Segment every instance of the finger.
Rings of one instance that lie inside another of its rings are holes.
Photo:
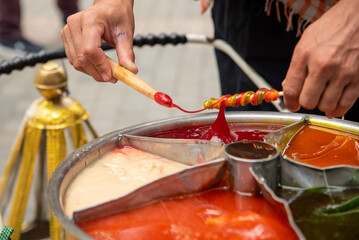
[[[316,59],[309,63],[308,72],[308,76],[303,85],[302,91],[299,98],[299,103],[303,108],[308,109],[313,109],[318,106],[320,100],[328,84],[335,74],[334,75],[336,67],[332,67],[324,61],[318,60]]]
[[[115,84],[118,80],[114,78],[113,78],[108,82]]]
[[[300,109],[299,98],[302,88],[304,82],[306,78],[308,72],[307,70],[306,59],[305,55],[301,54],[297,47],[293,54],[293,56],[285,79],[282,83],[283,90],[284,96],[284,102],[287,107],[291,110],[296,111]]]
[[[67,39],[70,33],[69,32],[68,27],[66,24],[65,26],[61,32],[61,37],[64,44],[65,52],[68,59],[71,65],[73,65],[73,60],[75,52],[71,49],[71,45],[67,42],[69,42]]]
[[[359,87],[353,84],[350,84],[345,87],[338,103],[336,107],[333,111],[327,112],[326,111],[326,116],[329,118],[340,117],[344,115],[354,104],[355,102],[358,98]]]
[[[321,111],[325,113],[329,112],[333,112],[336,108],[341,98],[344,89],[346,84],[343,84],[344,80],[340,78],[340,81],[330,81],[326,87],[319,101],[318,108]]]
[[[81,19],[80,14],[74,14],[67,18],[68,34],[71,39],[71,44],[75,50],[76,56],[73,60],[74,60],[74,64],[79,64],[78,61],[78,56],[80,55],[82,47],[81,45],[82,43],[82,38],[80,33],[82,32]]]
[[[73,47],[76,55],[73,61],[73,66],[77,69],[83,69],[87,74],[91,76],[97,81],[104,81],[102,77],[101,72],[97,69],[95,64],[90,61],[92,57],[91,53],[94,49],[84,46],[83,41],[86,40],[86,32],[91,31],[92,27],[88,28],[86,22],[88,21],[82,21],[84,17],[84,14],[80,15],[76,14],[69,17],[68,20],[69,31],[71,38]],[[101,45],[101,42],[98,44]],[[100,35],[101,37],[101,32]]]
[[[110,64],[104,52],[101,48],[102,34],[103,36],[104,31],[102,27],[96,24],[92,21],[83,21],[82,28],[83,28],[82,37],[82,54],[81,58],[83,58],[83,63],[90,64],[85,70],[91,71],[91,75],[98,81],[103,81],[107,82],[109,81],[114,82],[118,81],[112,77],[112,73]]]
[[[88,61],[88,62],[85,67],[84,67],[86,71],[87,71],[89,75],[93,77],[96,81],[101,82],[107,82],[111,80],[106,79],[106,81],[104,81],[103,77],[101,76],[103,76],[103,72],[100,72],[98,71],[96,66],[90,61]]]
[[[299,99],[299,103],[303,108],[308,109],[310,110],[315,108],[319,103],[319,101],[326,87],[326,84],[329,80],[329,76],[326,76],[318,74],[318,72],[309,71],[309,73],[303,85],[301,93]]]
[[[75,67],[74,64],[74,60],[77,56],[76,57],[76,52],[74,47],[72,43],[71,36],[67,24],[61,32],[61,37],[64,44],[65,50],[65,52],[70,64],[74,66],[76,70],[80,71],[86,74],[89,74],[80,66],[79,65]]]
[[[133,50],[133,38],[131,33],[125,31],[117,33],[116,38],[116,50],[118,57],[119,64],[123,66],[127,69],[136,74],[138,70],[134,62],[134,58],[135,58]]]
[[[82,50],[82,36],[78,33],[82,33],[82,29],[81,16],[80,14],[74,14],[67,18],[68,34],[68,39],[70,39],[70,49],[73,57],[72,60],[72,64],[76,70],[78,70],[92,76],[97,81],[101,81],[101,79],[98,75],[98,72],[93,69],[93,67],[84,56]]]

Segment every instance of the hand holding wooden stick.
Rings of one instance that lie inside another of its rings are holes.
[[[152,87],[142,80],[136,75],[130,71],[125,68],[121,66],[112,59],[108,58],[111,65],[112,72],[113,76],[114,77],[132,88],[142,94],[148,97],[153,100],[155,100],[155,95],[157,92],[156,90],[152,88]]]
[[[172,100],[167,94],[160,92],[158,92],[154,89],[148,84],[142,80],[132,72],[121,66],[112,59],[108,57],[111,66],[112,72],[113,77],[114,77],[132,88],[142,94],[157,102],[159,104],[170,108],[174,106],[172,102]]]

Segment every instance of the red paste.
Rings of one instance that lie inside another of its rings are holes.
[[[224,111],[225,106],[223,105],[222,105],[218,114],[217,118],[212,124],[208,131],[200,138],[202,139],[218,141],[226,143],[230,143],[235,141],[235,137],[233,133],[232,135],[231,132],[227,123],[225,116],[225,109]]]
[[[170,108],[173,107],[172,99],[166,94],[161,92],[156,92],[154,96],[154,100],[159,104],[166,107]]]
[[[283,125],[270,124],[258,123],[229,123],[228,126],[230,130],[231,135],[233,141],[248,140],[256,140],[261,141],[265,135],[275,130],[279,129],[283,127]],[[186,139],[203,139],[207,140],[220,141],[212,135],[208,133],[211,127],[209,124],[204,126],[200,126],[186,127],[176,128],[151,134],[147,136],[154,137],[163,138]]]
[[[184,109],[173,103],[172,99],[166,94],[161,92],[157,92],[154,94],[154,98],[155,102],[156,102],[161,105],[170,108],[174,107],[176,108],[183,112],[188,113],[196,113],[201,112],[209,108],[209,107],[194,111],[189,111]]]
[[[205,192],[170,200],[163,200],[153,204],[137,209],[86,222],[77,223],[84,231],[96,239],[119,239],[123,240],[130,239],[152,240],[171,239],[195,239],[193,240],[208,239],[225,240],[234,239],[258,240],[265,239],[283,239],[287,240],[298,239],[295,233],[291,228],[286,219],[279,214],[271,205],[262,198],[256,197],[243,196],[230,190],[218,188]]]
[[[248,139],[242,138],[238,138],[238,135],[232,132],[231,131],[226,120],[225,115],[226,97],[220,99],[212,105],[202,109],[195,111],[189,111],[185,110],[177,105],[173,103],[172,99],[166,94],[161,92],[156,92],[154,96],[154,100],[159,104],[169,108],[175,107],[184,112],[189,113],[197,113],[207,109],[216,104],[220,102],[220,110],[216,119],[208,130],[207,132],[202,133],[199,139],[212,140],[212,141],[223,142],[227,144],[233,142],[245,139],[246,140],[262,140],[262,138]],[[185,137],[186,139],[193,137]],[[177,136],[173,138],[178,138]]]
[[[311,125],[306,126],[294,136],[285,152],[285,155],[292,159],[317,167],[327,167],[339,165],[359,166],[359,147],[358,140],[347,134],[338,131]]]

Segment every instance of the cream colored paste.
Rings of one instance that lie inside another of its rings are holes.
[[[143,185],[159,178],[179,171],[187,166],[140,150],[129,147],[124,148],[116,149],[102,158],[90,165],[78,175],[70,185],[68,189],[63,203],[65,214],[72,215],[74,211],[82,209],[106,201],[117,198]]]

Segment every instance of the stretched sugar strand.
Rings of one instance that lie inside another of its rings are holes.
[[[280,95],[282,95],[282,93],[274,89],[269,90],[265,88],[261,88],[255,92],[251,91],[244,92],[239,94],[231,95],[224,95],[222,96],[218,99],[212,98],[209,100],[204,102],[203,105],[204,108],[208,108],[212,109],[214,108],[219,109],[221,105],[222,104],[224,104],[227,108],[227,106],[232,107],[238,107],[239,105],[244,106],[250,103],[253,105],[257,105],[261,104],[264,99],[267,102],[273,101],[277,100]]]

